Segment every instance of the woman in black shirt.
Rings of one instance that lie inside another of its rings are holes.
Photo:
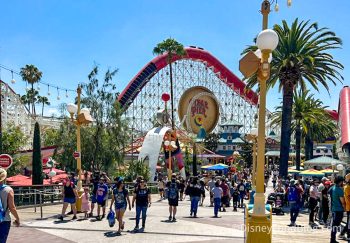
[[[76,187],[72,181],[68,178],[67,178],[65,183],[64,184],[62,194],[64,203],[62,209],[62,213],[60,217],[58,218],[62,221],[65,216],[65,212],[68,206],[68,204],[71,204],[74,216],[72,219],[73,220],[77,219],[76,215],[77,211],[76,206],[76,199],[78,198],[78,194],[76,190]]]
[[[136,225],[134,231],[135,232],[143,232],[145,227],[146,218],[147,208],[151,206],[151,194],[149,189],[148,189],[146,184],[144,180],[141,180],[139,184],[135,189],[132,202],[132,207],[134,207],[136,200]],[[142,211],[142,227],[143,228],[139,229],[139,224],[141,213]]]

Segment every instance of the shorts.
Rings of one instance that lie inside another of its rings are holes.
[[[228,202],[228,198],[230,197],[226,196],[223,196],[221,199],[222,204],[225,204],[225,206]]]
[[[170,206],[178,206],[178,199],[170,199],[168,198],[169,207]]]
[[[159,188],[159,192],[163,192],[165,190],[163,188]]]
[[[65,196],[64,201],[64,203],[75,204],[76,203],[76,199],[74,198],[66,198]]]
[[[92,204],[97,203],[96,195],[92,195],[91,198],[91,203],[94,203]]]
[[[125,204],[115,204],[115,210],[124,210],[125,212],[127,205]]]
[[[103,202],[97,202],[98,205],[102,207],[105,207],[106,205],[106,200],[101,201]]]

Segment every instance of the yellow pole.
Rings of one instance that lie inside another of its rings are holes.
[[[270,67],[268,66],[268,70],[262,70],[263,65],[269,65],[268,60],[271,51],[267,50],[262,50],[262,54],[261,63],[258,72],[258,78],[260,91],[259,98],[259,109],[257,147],[258,147],[256,173],[256,192],[254,198],[254,203],[253,212],[249,212],[247,223],[248,225],[246,242],[253,243],[259,242],[260,243],[265,243],[272,242],[272,233],[271,229],[272,225],[272,220],[271,213],[265,213],[265,206],[264,183],[265,155],[265,128],[266,94],[266,81],[268,80],[269,76]],[[261,7],[261,12],[263,16],[263,30],[268,28],[268,15],[270,12],[270,2],[267,0],[263,0]]]
[[[255,190],[256,180],[256,139],[254,135],[253,140],[253,163],[252,178],[252,186]]]
[[[77,187],[78,195],[81,196],[83,192],[82,186],[81,175],[81,140],[80,129],[81,125],[77,119],[76,121],[77,129],[76,133],[77,137],[77,151],[78,153],[79,151],[80,155],[77,159],[77,163],[78,179]],[[80,108],[81,94],[81,88],[82,87],[78,86],[77,91],[77,113],[77,117],[80,113],[81,107]],[[81,212],[81,204],[82,200],[79,198],[78,199],[76,203],[77,211],[80,212]]]

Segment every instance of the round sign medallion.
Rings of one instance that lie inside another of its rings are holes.
[[[213,93],[208,89],[204,87],[200,86],[196,86],[189,89],[184,92],[180,99],[178,113],[181,122],[185,119],[184,126],[186,130],[197,135],[202,126],[208,134],[209,133],[214,130],[218,122],[220,113],[219,112],[220,108],[217,100]]]
[[[4,168],[5,170],[9,168],[9,166],[10,168],[13,162],[13,160],[11,156],[7,154],[1,154],[0,157],[0,167]]]

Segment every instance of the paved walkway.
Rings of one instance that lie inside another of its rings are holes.
[[[19,210],[23,226],[19,228],[12,227],[8,243],[15,243],[22,242],[31,243],[40,243],[55,242],[59,243],[82,242],[86,243],[93,242],[126,242],[143,243],[150,242],[154,243],[173,242],[216,242],[220,243],[233,242],[244,242],[244,233],[243,229],[244,221],[244,214],[243,209],[239,209],[238,212],[232,212],[230,208],[226,213],[220,213],[221,218],[213,218],[213,208],[207,206],[209,203],[209,197],[206,198],[204,207],[199,207],[198,216],[200,217],[195,219],[189,217],[190,202],[186,200],[179,203],[177,218],[177,222],[171,223],[167,222],[168,212],[168,208],[167,201],[157,201],[159,195],[153,195],[153,203],[151,208],[149,208],[145,233],[132,234],[128,232],[134,228],[135,224],[135,210],[127,211],[125,217],[125,230],[121,236],[116,236],[115,233],[116,228],[109,228],[107,220],[97,221],[93,219],[85,220],[82,219],[83,215],[79,215],[78,220],[70,222],[68,216],[65,221],[61,222],[56,219],[57,213],[60,212],[61,206],[59,205],[43,207],[43,213],[44,219],[40,220],[40,212],[34,213],[32,208]],[[329,242],[329,237],[330,233],[328,229],[324,229],[312,230],[308,225],[308,214],[302,214],[298,219],[298,223],[304,227],[286,227],[289,223],[289,214],[273,217],[273,242],[307,242],[314,241],[318,243]]]

